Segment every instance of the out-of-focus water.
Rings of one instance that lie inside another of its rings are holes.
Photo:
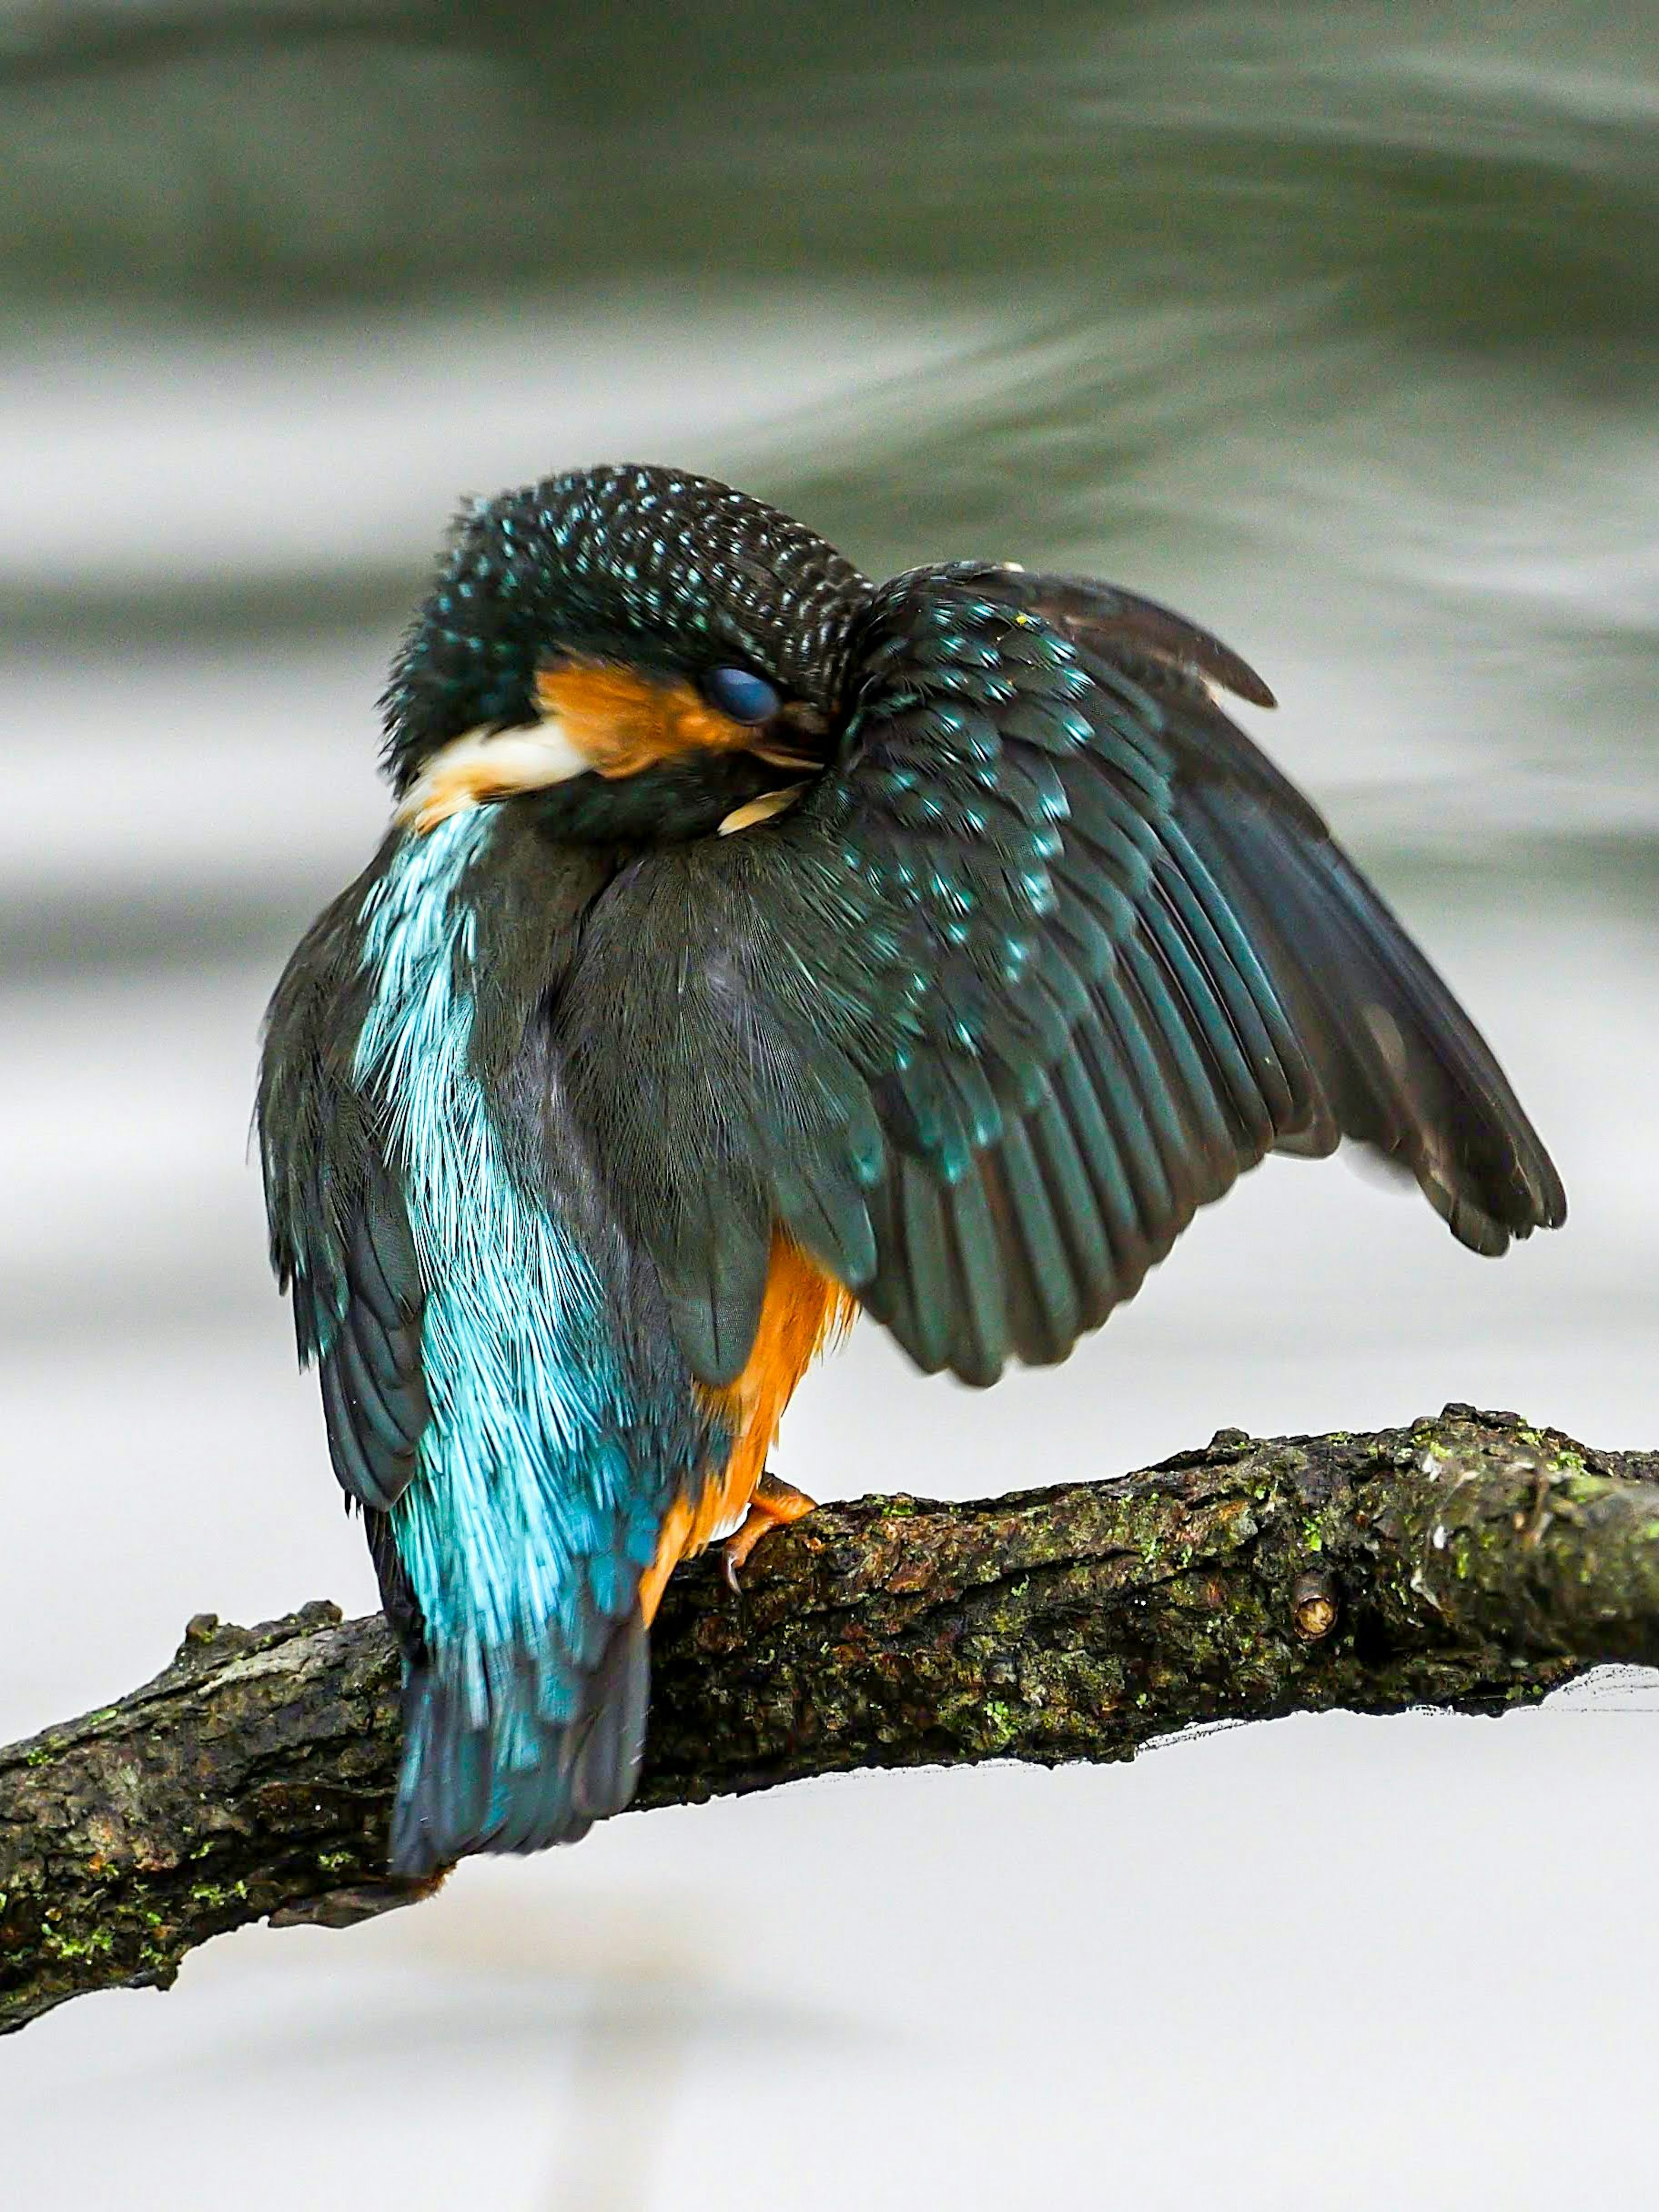
[[[0,842],[3,1734],[38,1727],[152,1671],[195,1610],[264,1618],[315,1594],[373,1601],[272,1291],[246,1135],[258,1012],[287,947],[379,834],[373,696],[453,500],[587,459],[662,459],[729,476],[805,515],[872,570],[975,552],[1092,569],[1174,601],[1237,643],[1285,702],[1254,724],[1333,815],[1469,1000],[1559,1156],[1574,1206],[1569,1230],[1489,1267],[1455,1248],[1429,1212],[1342,1170],[1273,1163],[1196,1226],[1134,1306],[1057,1374],[1014,1377],[988,1399],[915,1378],[870,1328],[801,1394],[778,1464],[820,1495],[894,1484],[951,1495],[1140,1463],[1231,1423],[1262,1431],[1401,1420],[1452,1396],[1519,1407],[1602,1443],[1655,1442],[1659,1056],[1659,10],[1340,6],[633,9],[571,28],[558,10],[270,5],[0,9],[0,688],[10,726]],[[1490,1723],[1326,1718],[1198,1741],[1119,1771],[866,1778],[612,1826],[572,1854],[462,1869],[437,1904],[345,1936],[251,1931],[191,1960],[176,1994],[85,2001],[32,2028],[0,2063],[9,2191],[30,2208],[355,2202],[520,2209],[1060,2203],[1540,2207],[1646,2198],[1657,1942],[1615,1867],[1641,1866],[1659,1810],[1653,1701],[1642,1693]]]

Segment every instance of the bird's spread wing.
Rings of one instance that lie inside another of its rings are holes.
[[[989,1382],[1010,1358],[1053,1362],[1134,1291],[1196,1211],[1273,1148],[1322,1154],[1349,1134],[1408,1168],[1462,1242],[1489,1254],[1565,1213],[1558,1177],[1480,1036],[1312,809],[1218,707],[1219,687],[1270,704],[1261,680],[1223,646],[1167,611],[1097,584],[990,566],[913,571],[878,592],[856,638],[854,708],[839,757],[790,812],[738,835],[653,850],[624,869],[596,906],[555,1020],[567,1095],[628,1225],[657,1261],[690,1362],[711,1383],[737,1373],[752,1339],[776,1223],[860,1297],[923,1367]]]

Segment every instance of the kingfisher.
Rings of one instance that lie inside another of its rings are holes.
[[[766,1471],[781,1414],[811,1359],[861,1311],[888,1329],[919,1369],[991,1385],[1011,1362],[1054,1364],[1135,1292],[1196,1212],[1270,1152],[1320,1157],[1351,1139],[1413,1177],[1460,1243],[1483,1255],[1565,1218],[1562,1182],[1481,1035],[1310,802],[1223,710],[1225,695],[1271,708],[1264,682],[1217,637],[1164,606],[1109,584],[984,560],[917,568],[878,585],[800,522],[721,483],[661,467],[613,465],[560,474],[464,509],[382,699],[392,822],[373,860],[303,937],[272,998],[257,1114],[273,1263],[321,1393],[334,1474],[358,1510],[404,1666],[403,1754],[389,1849],[394,1874],[426,1877],[471,1851],[526,1851],[574,1839],[629,1802],[642,1756],[652,1619],[676,1564],[720,1540],[731,1566],[812,1502]]]

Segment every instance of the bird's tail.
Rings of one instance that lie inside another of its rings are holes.
[[[638,1606],[613,1626],[592,1669],[574,1674],[546,1649],[519,1644],[481,1652],[429,1651],[407,1664],[404,1699],[404,1751],[392,1829],[390,1863],[393,1874],[427,1875],[472,1852],[526,1852],[580,1838],[594,1821],[623,1809],[633,1796],[643,1746],[649,1680],[648,1636]]]

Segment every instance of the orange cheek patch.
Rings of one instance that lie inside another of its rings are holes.
[[[602,777],[621,779],[683,754],[699,749],[732,749],[752,744],[757,732],[714,709],[688,682],[675,680],[659,682],[610,663],[572,660],[541,672],[535,690],[540,712],[556,725]]]

